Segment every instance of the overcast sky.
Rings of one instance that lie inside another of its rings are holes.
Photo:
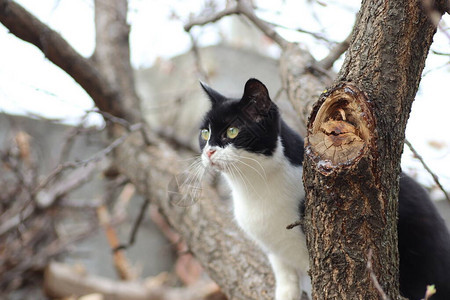
[[[37,48],[19,40],[9,33],[7,29],[0,25],[0,111],[18,114],[36,114],[51,118],[60,119],[67,123],[76,124],[86,111],[93,108],[93,102],[83,90],[68,76],[58,68],[49,63]],[[450,55],[429,55],[421,85],[414,104],[407,130],[407,137],[427,161],[432,169],[440,176],[447,189],[450,189],[450,123],[448,115],[450,108],[450,96],[448,90],[450,75]],[[129,21],[132,27],[130,39],[132,65],[137,68],[150,67],[157,58],[169,59],[171,57],[188,51],[190,47],[190,39],[183,29],[183,24],[191,14],[196,14],[202,9],[204,0],[130,0]],[[331,40],[338,41],[345,39],[351,29],[355,14],[359,7],[359,1],[351,0],[308,1],[294,0],[277,1],[276,0],[256,1],[259,8],[258,15],[263,18],[290,28],[300,28],[321,33]],[[22,0],[18,2],[59,33],[78,51],[88,58],[93,53],[95,38],[93,15],[93,0]],[[217,24],[200,28],[194,28],[193,32],[203,46],[221,42],[221,34],[229,32],[229,22],[225,19]],[[326,54],[327,49],[324,43],[304,34],[280,28],[279,33],[289,40],[302,42],[309,47],[318,60]],[[431,177],[425,174],[417,161],[413,159],[410,152],[406,150],[402,164],[405,170],[410,171],[416,168],[420,173],[420,181],[427,185],[431,184]],[[441,30],[434,37],[433,51],[450,54],[450,39]],[[92,113],[89,119],[89,124],[101,124],[101,118]],[[450,34],[450,17],[446,15],[442,26]],[[217,1],[219,9],[224,6],[225,1]],[[339,69],[339,62],[334,68]]]

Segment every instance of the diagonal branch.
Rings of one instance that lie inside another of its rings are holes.
[[[284,50],[290,43],[280,35],[276,31],[272,25],[259,18],[255,13],[253,8],[250,2],[246,0],[239,0],[238,5],[239,11],[244,15],[257,27],[270,38],[276,42]]]
[[[425,162],[423,158],[416,150],[410,142],[406,139],[405,138],[405,143],[408,147],[413,153],[415,158],[419,160],[425,169],[432,177],[435,182],[435,183],[443,193],[448,202],[450,203],[450,197],[440,182],[438,177],[428,166]]]
[[[318,62],[318,66],[326,70],[331,69],[335,61],[339,59],[343,53],[347,50],[350,44],[351,38],[351,33],[346,39],[332,48],[327,56],[320,61]]]
[[[5,0],[0,0],[0,22],[6,27],[17,37],[34,45],[40,49],[49,60],[62,69],[74,79],[91,97],[99,108],[112,114],[118,116],[124,116],[124,111],[120,104],[118,91],[113,89],[109,84],[104,77],[90,60],[83,57],[77,52],[56,32],[40,21],[22,7],[13,1]]]
[[[283,49],[287,47],[290,43],[280,35],[276,31],[273,25],[259,18],[255,13],[250,1],[246,0],[238,0],[235,5],[225,9],[213,15],[196,20],[192,20],[184,26],[185,31],[190,31],[192,27],[199,25],[200,26],[205,25],[209,23],[215,22],[226,16],[235,14],[239,14],[243,15],[247,18],[266,35],[278,44]]]
[[[240,12],[238,5],[233,5],[233,6],[226,8],[223,10],[213,15],[207,16],[202,18],[198,18],[190,21],[184,25],[184,30],[188,32],[195,26],[203,26],[210,23],[214,23],[218,21],[224,17],[232,15],[239,14]]]

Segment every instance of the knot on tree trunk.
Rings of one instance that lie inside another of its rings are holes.
[[[367,98],[364,93],[351,83],[342,83],[332,89],[323,93],[313,109],[308,127],[308,136],[305,141],[306,152],[317,165],[319,172],[324,175],[329,175],[334,172],[337,168],[347,168],[353,166],[358,162],[360,158],[366,154],[368,147],[374,140],[373,133],[374,121]]]

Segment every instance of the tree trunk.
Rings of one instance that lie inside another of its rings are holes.
[[[314,107],[308,123],[304,167],[304,182],[307,200],[305,214],[306,234],[310,258],[313,299],[378,299],[383,292],[391,299],[398,299],[398,256],[396,227],[399,168],[404,139],[404,133],[412,102],[416,93],[424,63],[436,28],[422,9],[420,1],[363,1],[354,29],[349,50],[334,87],[322,95]],[[369,250],[373,253],[372,258],[373,280],[367,267]],[[375,281],[379,282],[381,287],[376,287]]]

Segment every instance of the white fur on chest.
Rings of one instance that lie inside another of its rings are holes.
[[[302,181],[302,168],[291,164],[284,155],[282,146],[280,140],[274,155],[269,157],[245,152],[245,164],[235,164],[239,171],[224,174],[232,190],[235,217],[238,224],[266,253],[275,255],[304,272],[308,266],[308,255],[303,232],[297,227],[289,230],[285,227],[299,219],[299,202],[304,196]]]

